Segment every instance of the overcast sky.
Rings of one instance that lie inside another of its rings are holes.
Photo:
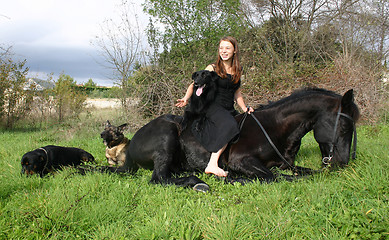
[[[108,70],[101,65],[102,60],[98,53],[99,49],[91,44],[91,42],[95,36],[100,34],[100,24],[107,19],[114,18],[118,15],[119,9],[118,5],[121,0],[1,0],[0,15],[0,44],[7,46],[11,46],[16,57],[27,60],[27,65],[30,69],[30,77],[38,77],[43,79],[47,78],[47,74],[54,73],[54,77],[58,77],[62,72],[74,78],[78,83],[82,83],[91,78],[100,85],[108,86],[112,86],[112,82],[109,78],[110,74]],[[139,12],[142,10],[139,4]]]

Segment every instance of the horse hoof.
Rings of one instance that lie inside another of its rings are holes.
[[[209,191],[209,186],[207,184],[203,183],[200,183],[196,184],[193,188],[194,190],[199,192],[203,192],[205,193]]]

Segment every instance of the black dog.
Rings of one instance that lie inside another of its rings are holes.
[[[193,73],[192,78],[194,82],[193,93],[190,99],[190,104],[186,107],[181,126],[183,131],[187,127],[187,123],[192,120],[196,119],[194,128],[200,128],[204,120],[206,112],[210,104],[214,101],[216,94],[217,85],[217,81],[220,77],[218,76],[216,72],[212,71],[205,70],[201,70]]]
[[[59,169],[65,166],[77,166],[85,162],[95,162],[94,157],[89,153],[84,150],[78,148],[49,145],[44,147],[33,150],[24,154],[21,160],[22,169],[20,173],[29,175],[38,174],[42,177],[51,172]]]
[[[211,102],[215,99],[217,86],[216,82],[219,77],[216,72],[212,71],[202,70],[192,74],[192,78],[194,81],[194,92],[190,99],[190,103],[186,110],[191,112],[195,114],[201,115],[205,114],[205,113],[209,106]]]

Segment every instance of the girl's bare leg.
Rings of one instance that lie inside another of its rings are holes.
[[[225,149],[227,145],[223,146],[218,152],[212,152],[209,163],[208,164],[205,170],[205,173],[209,174],[213,174],[217,176],[224,177],[228,176],[227,175],[227,174],[223,169],[219,168],[218,163],[219,158],[221,154]]]

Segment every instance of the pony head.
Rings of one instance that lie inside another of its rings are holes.
[[[359,112],[358,108],[354,102],[353,90],[351,89],[344,94],[338,101],[336,105],[335,103],[336,108],[326,114],[321,115],[313,128],[314,132],[314,136],[319,145],[323,160],[323,164],[332,167],[342,167],[348,164],[350,156],[350,150],[352,141],[354,136],[354,148],[353,158],[355,158],[356,144],[356,131],[355,124],[359,117]]]

